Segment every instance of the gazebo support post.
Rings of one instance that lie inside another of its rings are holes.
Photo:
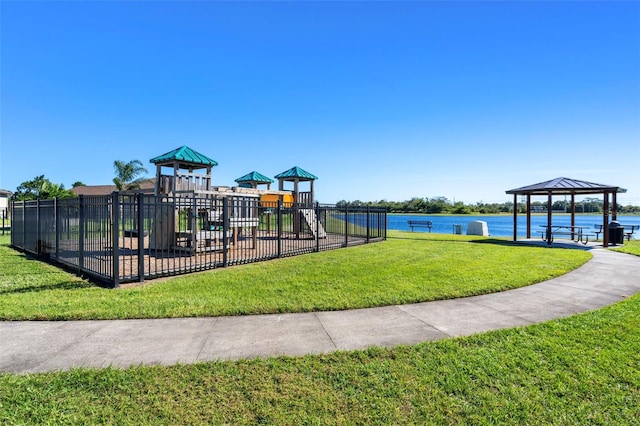
[[[514,223],[513,228],[513,241],[517,241],[517,194],[514,194],[513,213],[513,219]]]
[[[571,239],[574,240],[575,238],[575,233],[574,229],[575,225],[575,195],[572,191],[571,196]]]
[[[531,239],[531,194],[527,194],[526,199],[526,212],[527,228],[526,230],[527,234],[527,239]]]
[[[615,221],[617,220],[617,193],[613,192],[612,195],[612,220]]]
[[[609,242],[609,227],[608,222],[609,222],[608,218],[609,214],[609,193],[605,191],[604,195],[603,206],[603,246],[608,248]]]
[[[548,192],[547,211],[547,223],[546,234],[547,244],[551,245],[552,241],[552,237],[551,233],[552,225],[552,192],[550,191]]]

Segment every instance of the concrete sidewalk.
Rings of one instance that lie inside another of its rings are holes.
[[[20,373],[66,370],[75,367],[126,367],[134,365],[167,365],[205,361],[288,355],[320,354],[338,350],[363,349],[372,346],[393,346],[467,335],[496,329],[527,325],[594,309],[617,302],[640,291],[640,257],[617,253],[599,248],[592,248],[593,259],[575,271],[543,283],[505,292],[452,300],[356,310],[275,315],[174,319],[44,322],[31,321],[0,322],[0,371]]]

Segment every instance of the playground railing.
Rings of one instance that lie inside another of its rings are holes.
[[[386,239],[386,208],[340,206],[312,203],[261,203],[259,197],[242,195],[200,197],[173,197],[113,192],[110,196],[80,196],[76,198],[13,202],[11,206],[11,247],[64,266],[81,275],[86,275],[113,287],[125,282],[138,282],[157,277],[175,275],[308,253],[379,241]]]

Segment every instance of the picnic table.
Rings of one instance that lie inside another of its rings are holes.
[[[584,231],[590,227],[584,226],[558,225],[539,225],[545,228],[544,230],[540,231],[542,239],[546,241],[549,245],[554,241],[554,237],[559,236],[568,236],[572,240],[576,242],[581,242],[586,245],[590,236],[594,236],[596,235]]]

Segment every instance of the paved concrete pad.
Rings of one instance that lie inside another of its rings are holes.
[[[495,329],[519,326],[566,316],[614,303],[640,291],[640,257],[589,247],[595,257],[582,267],[568,274],[539,284],[500,293],[453,300],[347,311],[209,318],[138,320],[43,322],[0,322],[0,371],[21,373],[65,370],[75,367],[126,367],[134,365],[171,365],[179,363],[288,355],[294,356],[325,353],[337,350],[361,349],[373,346],[391,346],[472,334]]]

